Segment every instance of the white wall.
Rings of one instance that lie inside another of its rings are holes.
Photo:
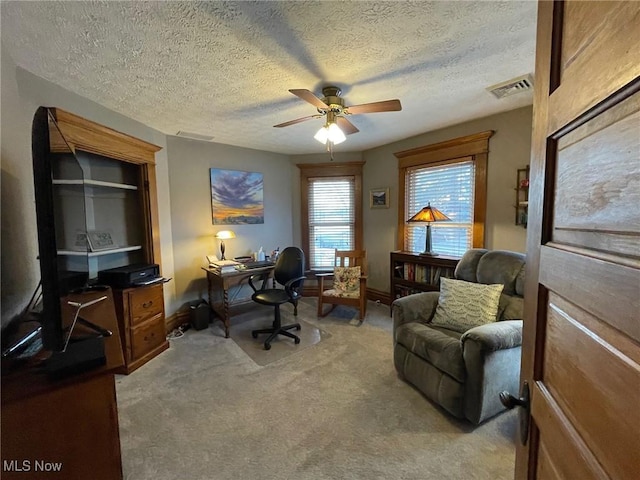
[[[292,169],[287,156],[243,148],[170,136],[167,140],[171,202],[172,233],[174,256],[176,293],[181,303],[207,297],[205,272],[200,268],[206,265],[205,254],[220,254],[219,243],[213,236],[217,231],[229,229],[235,231],[236,237],[225,242],[227,258],[249,254],[258,250],[261,245],[267,254],[277,247],[282,248],[293,245],[292,182]],[[250,225],[212,225],[212,216],[209,168],[258,172],[263,174],[264,188],[264,224]]]
[[[2,97],[0,142],[1,146],[1,212],[2,230],[1,237],[2,287],[1,296],[3,325],[25,307],[39,280],[38,252],[31,149],[31,126],[33,115],[39,106],[58,107],[88,119],[162,147],[156,155],[162,267],[164,276],[173,277],[173,261],[167,155],[165,135],[38,77],[16,66],[8,54],[3,49],[1,57],[1,93]],[[168,315],[175,310],[175,288],[171,282],[165,285],[165,299]]]

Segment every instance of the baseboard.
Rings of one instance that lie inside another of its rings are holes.
[[[307,286],[305,285],[303,289],[303,297],[317,297],[318,295],[318,287],[317,285],[311,286]]]
[[[185,323],[188,323],[190,319],[190,311],[180,311],[173,314],[165,319],[166,331],[170,332],[179,326]]]
[[[390,305],[391,301],[390,293],[384,291],[376,290],[378,289],[367,288],[367,299],[374,301],[381,301],[379,302],[386,305]]]

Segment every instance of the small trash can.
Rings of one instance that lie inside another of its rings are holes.
[[[204,301],[196,305],[192,305],[190,308],[190,321],[191,325],[195,330],[199,330],[206,329],[209,323],[210,309],[208,304]]]

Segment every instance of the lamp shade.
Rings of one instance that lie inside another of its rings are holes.
[[[409,223],[426,223],[425,250],[420,255],[437,256],[437,253],[432,252],[431,227],[431,222],[444,221],[448,221],[451,219],[436,208],[430,206],[430,203],[406,221]]]
[[[448,221],[451,219],[436,208],[430,206],[430,202],[426,207],[423,208],[409,219],[407,222],[416,223],[420,223],[442,221]]]
[[[236,236],[234,232],[230,230],[223,230],[216,233],[215,238],[223,240],[227,239],[236,238]]]

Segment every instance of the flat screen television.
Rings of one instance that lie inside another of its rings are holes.
[[[41,276],[39,285],[22,315],[17,317],[4,332],[11,330],[9,335],[3,335],[3,358],[26,359],[45,351],[34,363],[50,376],[59,377],[77,373],[106,364],[103,337],[111,336],[112,332],[83,318],[80,310],[109,299],[108,287],[93,284],[97,279],[97,271],[91,278],[87,207],[92,198],[87,195],[87,181],[84,174],[90,175],[90,168],[83,166],[58,126],[50,109],[41,106],[35,113],[32,124],[32,156],[40,270]],[[75,328],[79,323],[85,327],[80,333]],[[73,293],[82,294],[92,292],[89,296],[80,295],[68,296]],[[95,290],[102,291],[105,295],[94,295]],[[5,337],[9,337],[12,343],[4,344]]]
[[[47,108],[41,106],[35,113],[32,125],[32,143],[33,169],[42,295],[42,308],[40,313],[42,342],[45,349],[55,352],[63,351],[68,333],[65,329],[62,315],[61,298],[74,291],[88,287],[89,275],[89,251],[86,240],[87,229],[83,174],[83,170],[75,157],[73,150],[66,142],[53,117]],[[62,196],[59,191],[54,194],[54,188],[66,190]]]

